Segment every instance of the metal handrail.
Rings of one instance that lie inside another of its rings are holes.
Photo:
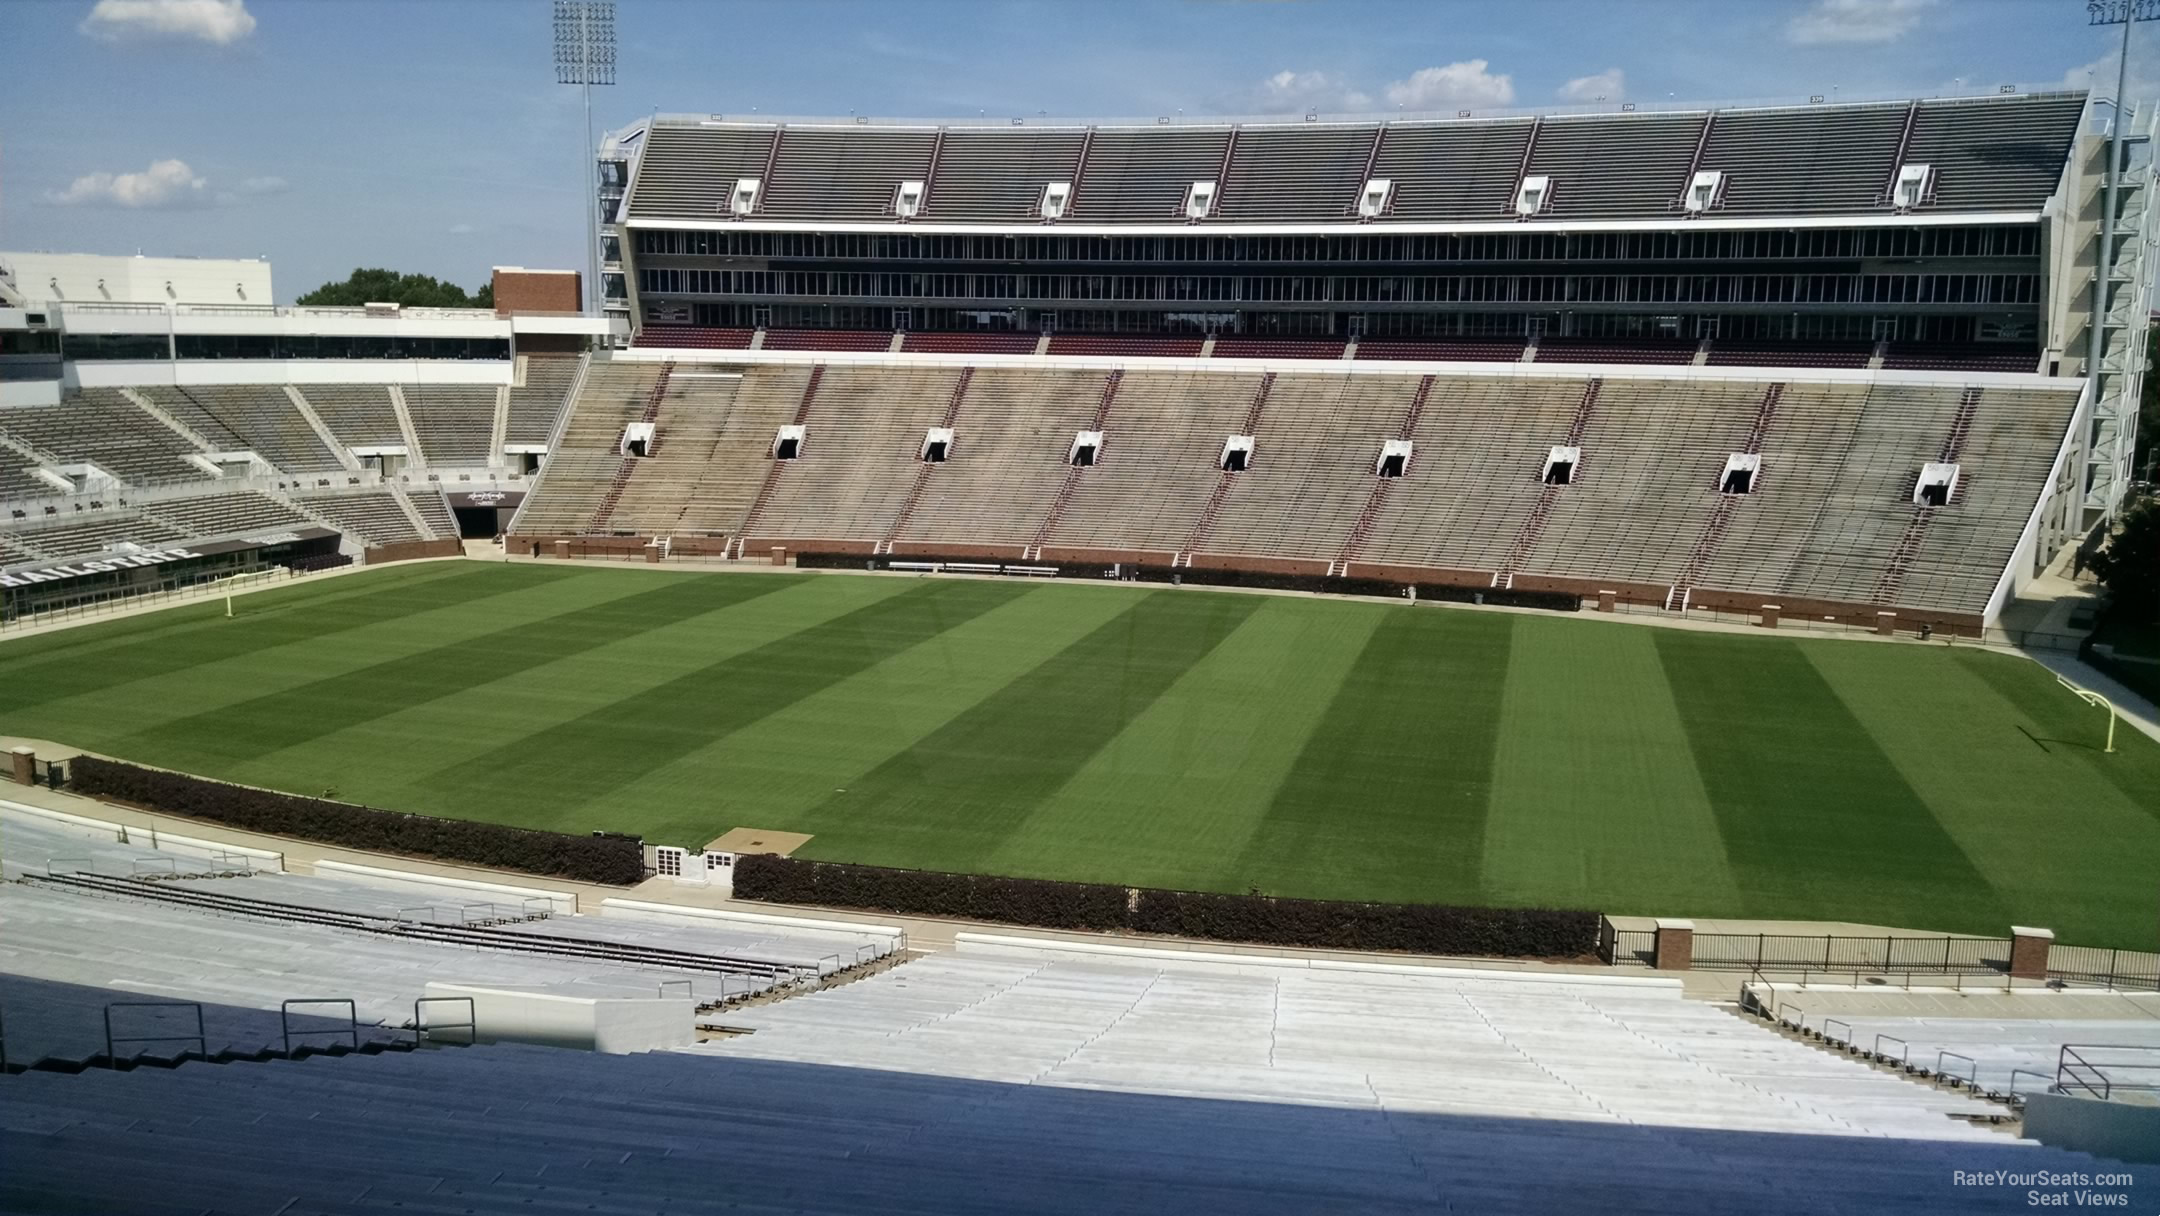
[[[662,980],[658,986],[660,998],[667,999],[669,995],[669,989],[673,986],[679,985],[686,990],[691,999],[695,1000],[695,993],[693,981],[686,980]]]
[[[465,1029],[469,1035],[465,1045],[477,1045],[477,1020],[474,999],[469,997],[422,997],[415,1000],[413,1022],[415,1046],[425,1045],[429,1040],[429,1032],[436,1030],[450,1030]],[[468,1020],[464,1023],[443,1023],[429,1026],[423,1019],[423,1006],[438,1003],[463,1003],[466,1007]]]
[[[199,1056],[208,1056],[201,1003],[197,1002],[179,1001],[151,1001],[146,1002],[113,1002],[106,1005],[104,1011],[104,1023],[108,1066],[117,1070],[119,1063],[115,1049],[117,1043],[147,1043],[181,1041],[196,1041]],[[115,1036],[113,1032],[113,1010],[122,1008],[178,1008],[191,1009],[195,1014],[196,1028],[194,1035],[154,1036]]]
[[[356,1051],[359,1046],[356,1003],[351,998],[293,998],[282,1001],[280,1008],[281,1028],[285,1051],[288,1056],[292,1053],[292,1039],[294,1032],[290,1024],[291,1008],[296,1005],[344,1005],[348,1012],[348,1027],[342,1029],[330,1028],[315,1030],[300,1030],[300,1035],[349,1034],[352,1046]]]
[[[1977,1090],[1977,1062],[1971,1057],[1942,1048],[1938,1053],[1934,1072],[1937,1078],[1941,1078],[1947,1075],[1942,1064],[1946,1058],[1966,1061],[1968,1065],[1968,1072],[1963,1080],[1969,1087]],[[1960,1079],[1954,1076],[1949,1078],[1954,1082]]]
[[[162,864],[164,875],[177,877],[177,859],[171,857],[131,858],[131,877],[145,877],[145,866],[155,867]]]
[[[1882,1050],[1882,1045],[1885,1040],[1897,1043],[1901,1049],[1901,1054],[1896,1062],[1902,1065],[1906,1063],[1906,1057],[1909,1053],[1909,1045],[1904,1039],[1881,1033],[1875,1036],[1873,1048],[1870,1054],[1880,1061],[1889,1059]]]
[[[2020,1075],[2040,1078],[2048,1084],[2045,1092],[2056,1092],[2058,1088],[2055,1077],[2034,1070],[2019,1068],[2012,1068],[2010,1076],[2009,1089],[2007,1095],[2013,1102],[2021,1101],[2023,1096],[2018,1091],[2017,1080]]]
[[[2160,1048],[2131,1044],[2064,1044],[2059,1050],[2056,1086],[2067,1094],[2072,1083],[2099,1098],[2110,1099],[2117,1089],[2140,1092],[2160,1090],[2160,1075],[2150,1082],[2128,1082],[2112,1077],[2106,1069],[2114,1069],[2160,1073]],[[2117,1060],[2096,1062],[2085,1057],[2084,1052],[2122,1051],[2150,1057],[2151,1063]],[[2082,1069],[2098,1081],[2098,1085],[2079,1076],[2076,1069]]]
[[[1822,1023],[1821,1035],[1826,1041],[1830,1039],[1830,1026],[1842,1026],[1845,1030],[1845,1036],[1837,1041],[1847,1046],[1851,1045],[1851,1027],[1849,1023],[1836,1018],[1825,1018]]]

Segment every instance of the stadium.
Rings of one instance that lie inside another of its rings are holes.
[[[279,306],[268,261],[0,252],[0,737],[14,761],[0,795],[0,1212],[1312,1210],[1970,1211],[2029,1206],[2025,1190],[1954,1185],[1951,1170],[2079,1175],[2136,1203],[2160,1178],[2160,726],[2127,650],[2094,647],[2089,559],[2144,492],[2135,471],[2151,294],[2152,115],[2084,90],[1227,121],[650,115],[596,141],[587,272],[495,267],[488,308]]]

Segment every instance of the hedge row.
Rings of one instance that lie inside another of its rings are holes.
[[[1053,928],[1136,932],[1268,945],[1493,957],[1572,958],[1595,953],[1598,914],[1569,909],[1506,909],[1307,900],[1248,895],[1213,894],[882,868],[763,855],[744,855],[737,860],[732,881],[737,898],[980,920]]]
[[[901,914],[984,920],[1057,928],[1106,930],[1126,927],[1128,893],[1125,887],[885,868],[803,860],[767,854],[747,854],[736,859],[732,888],[737,898],[876,910]]]
[[[582,836],[382,810],[224,783],[85,755],[68,762],[68,785],[74,791],[252,831],[289,835],[348,848],[403,854],[604,884],[633,885],[645,877],[642,842],[636,837],[613,834]]]

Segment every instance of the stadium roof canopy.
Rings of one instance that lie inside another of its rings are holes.
[[[1164,228],[1259,231],[1337,225],[1432,229],[1526,222],[1579,225],[1778,220],[1841,223],[1890,217],[2034,216],[2057,188],[2086,104],[2085,92],[2060,92],[1898,102],[1492,118],[1064,125],[1052,123],[875,123],[860,119],[766,121],[660,116],[616,134],[612,146],[635,159],[623,216],[632,226]]]

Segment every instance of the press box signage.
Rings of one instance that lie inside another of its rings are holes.
[[[208,555],[186,548],[166,548],[80,561],[0,574],[0,588],[18,588],[176,561],[203,557]]]

